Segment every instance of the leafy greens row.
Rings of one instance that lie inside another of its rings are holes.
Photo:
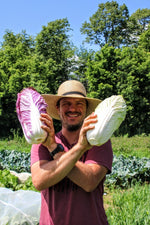
[[[128,187],[132,184],[139,183],[150,182],[150,158],[139,158],[134,156],[126,157],[122,155],[118,156],[114,156],[113,162],[112,173],[108,175],[105,184],[108,186],[112,185],[117,186],[119,186],[123,188],[127,188]],[[5,169],[9,170],[13,170],[20,173],[21,172],[30,172],[30,153],[19,152],[14,150],[13,151],[7,150],[3,150],[1,151],[0,152],[0,168],[1,170]]]

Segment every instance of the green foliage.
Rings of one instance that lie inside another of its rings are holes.
[[[63,81],[67,80],[69,75],[72,64],[71,58],[72,58],[74,52],[73,51],[70,44],[68,32],[71,30],[70,25],[67,19],[62,19],[54,21],[48,23],[47,27],[45,26],[42,27],[42,31],[37,35],[36,40],[36,46],[35,50],[37,55],[40,56],[40,60],[39,64],[42,63],[45,70],[40,73],[43,76],[41,80],[43,80],[42,83],[46,82],[45,83],[47,86],[48,92],[52,93],[56,93],[58,87]]]
[[[150,182],[150,159],[145,157],[140,159],[134,156],[126,157],[122,155],[118,156],[114,156],[112,173],[109,175],[107,175],[106,184],[108,186],[112,186],[118,187],[127,188],[134,184],[139,183]],[[6,171],[8,170],[13,170],[20,173],[21,172],[30,172],[30,154],[28,153],[23,153],[16,151],[15,151],[4,150],[0,151],[0,164],[1,168],[5,171],[4,176],[10,174]],[[25,188],[21,183],[17,188],[15,185],[18,185],[18,180],[12,176],[9,176],[9,184],[6,186],[13,184],[16,190],[18,188]],[[28,179],[28,183],[26,183],[26,187],[27,188],[31,186],[32,181]],[[5,178],[3,183],[1,180],[2,185],[3,184],[7,183],[7,177],[5,181]],[[2,179],[3,181],[3,177],[2,175]]]
[[[12,151],[6,150],[1,150],[0,153],[0,167],[4,169],[15,170],[13,171],[20,172],[30,172],[30,153],[26,153],[13,150]]]
[[[85,74],[88,81],[88,89],[91,97],[95,97],[103,100],[104,99],[114,94],[117,94],[116,86],[117,82],[117,77],[116,73],[117,63],[118,59],[116,51],[114,47],[110,47],[106,44],[101,50],[95,54],[95,58],[87,62],[87,68]]]
[[[14,130],[11,130],[11,133],[9,137],[8,138],[4,138],[0,140],[0,151],[5,149],[9,150],[13,150],[15,149],[16,151],[29,153],[31,149],[31,145],[26,141],[24,136],[20,135],[19,136],[19,132],[15,132]]]
[[[123,95],[126,101],[128,107],[126,120],[124,125],[125,127],[126,133],[129,133],[131,135],[143,133],[145,133],[149,134],[150,132],[150,125],[147,119],[150,113],[149,108],[150,78],[150,67],[149,63],[150,59],[150,55],[142,49],[138,48],[131,48],[125,47],[121,52],[121,59],[118,64],[118,68],[117,72],[118,76],[118,80],[116,88],[119,91],[117,92]]]
[[[4,37],[4,41],[0,50],[0,118],[0,125],[1,127],[5,126],[5,129],[0,129],[0,136],[6,136],[7,133],[10,133],[10,130],[13,129],[17,130],[20,126],[17,118],[15,106],[17,97],[17,93],[19,93],[23,88],[31,86],[35,88],[39,93],[51,93],[55,94],[58,87],[60,83],[69,78],[70,70],[73,62],[72,57],[74,52],[72,49],[69,39],[69,35],[67,34],[70,30],[70,26],[66,18],[61,20],[57,20],[53,22],[48,23],[47,27],[44,25],[42,31],[37,35],[36,40],[29,36],[24,32],[20,34],[14,35],[13,32],[7,31]]]
[[[92,44],[93,43],[100,46],[101,47],[107,44],[110,46],[118,47],[131,45],[132,44],[137,44],[138,42],[139,37],[147,28],[150,22],[150,10],[146,8],[147,9],[139,9],[134,13],[130,16],[129,15],[128,9],[126,5],[124,4],[119,6],[119,4],[115,1],[108,2],[99,4],[98,9],[95,14],[94,14],[89,18],[89,22],[87,22],[87,21],[82,24],[81,33],[86,35],[85,42]]]
[[[17,94],[21,89],[27,85],[28,86],[29,86],[30,80],[30,70],[32,58],[33,48],[33,39],[24,32],[20,34],[15,35],[11,32],[7,31],[5,35],[4,36],[4,41],[1,49],[0,50],[0,93],[1,97],[0,106],[0,126],[6,128],[0,130],[0,134],[2,137],[5,133],[5,132],[13,128],[15,129],[18,124],[17,115],[16,117],[15,108],[16,98]]]
[[[23,190],[28,190],[37,191],[37,189],[33,186],[32,179],[30,176],[24,183],[18,183],[15,187],[15,191],[20,190],[20,189]],[[14,189],[14,186],[13,187]]]
[[[18,183],[18,178],[13,175],[10,175],[12,174],[8,171],[10,170],[0,170],[0,187],[12,188],[14,190],[16,187]]]
[[[150,25],[149,25],[147,30],[142,33],[141,35],[138,43],[139,45],[140,46],[148,52],[150,52]]]
[[[12,189],[14,191],[20,190],[20,189],[24,190],[28,190],[37,191],[34,187],[32,183],[32,179],[31,177],[29,178],[28,179],[25,183],[19,183],[19,181],[17,177],[11,174],[9,170],[3,169],[5,170],[0,170],[0,187],[3,187]]]
[[[146,8],[144,9],[140,9],[136,10],[136,12],[132,14],[130,18],[131,20],[135,20],[136,22],[136,24],[134,34],[137,36],[141,35],[147,28],[150,23],[150,9]]]
[[[87,89],[88,96],[103,99],[116,94],[121,94],[125,98],[127,105],[127,114],[126,119],[116,133],[116,135],[122,135],[127,134],[130,136],[143,133],[150,134],[150,120],[148,120],[150,113],[149,107],[150,91],[150,55],[149,51],[150,47],[150,34],[149,30],[150,14],[150,9],[137,10],[134,14],[129,17],[128,9],[125,4],[119,6],[117,2],[112,1],[100,4],[96,13],[90,18],[88,23],[83,24],[82,33],[87,34],[87,41],[96,43],[103,46],[98,52],[88,51],[82,47],[79,51],[75,51],[71,43],[69,33],[71,30],[69,22],[66,18],[50,22],[45,26],[43,26],[41,32],[34,38],[23,32],[15,35],[13,32],[7,31],[0,49],[0,125],[3,129],[0,130],[0,137],[7,137],[12,135],[12,130],[18,131],[22,136],[22,131],[16,113],[16,105],[17,93],[24,88],[30,86],[34,87],[40,94],[49,93],[56,94],[59,85],[64,81],[73,78],[81,81]],[[57,131],[61,128],[56,120],[54,123]]]
[[[119,187],[127,188],[132,184],[137,182],[142,183],[146,181],[150,183],[150,162],[149,157],[150,153],[149,151],[150,143],[150,138],[144,135],[142,136],[136,136],[131,138],[125,137],[112,137],[112,146],[115,154],[114,159],[113,166],[113,170],[111,174],[107,176],[106,184],[109,186],[112,185]],[[15,139],[14,142],[16,145],[16,150],[11,149],[9,146],[15,147],[12,140],[8,145],[7,141],[5,145],[2,140],[2,145],[6,146],[2,151],[0,146],[0,165],[2,169],[13,170],[17,172],[30,172],[30,152],[27,153],[19,151],[20,145],[18,140],[18,144]],[[19,139],[21,144],[25,146],[24,140]]]
[[[117,2],[115,1],[108,2],[99,4],[97,12],[90,17],[89,22],[84,22],[82,25],[81,32],[82,34],[86,34],[86,42],[90,43],[94,43],[100,45],[101,47],[107,44],[118,47],[122,44],[127,43],[128,39],[127,32],[124,31],[127,29],[127,23],[129,16],[128,10],[125,4],[119,6]]]
[[[148,158],[143,158],[141,159],[134,156],[131,156],[127,158],[122,155],[121,155],[118,157],[114,156],[113,162],[113,166],[112,173],[109,175],[107,175],[106,184],[106,185],[110,186],[108,185],[118,186],[122,188],[127,188],[134,184],[138,183],[142,184],[145,182],[150,182],[150,159]]]
[[[149,109],[150,85],[150,56],[148,52],[143,49],[139,48],[132,47],[125,47],[121,49],[116,49],[107,45],[105,45],[100,51],[96,53],[94,59],[88,61],[85,74],[88,82],[88,91],[90,92],[89,96],[99,98],[103,100],[111,95],[120,94],[125,98],[127,105],[127,114],[126,119],[120,128],[120,133],[132,135],[144,133],[149,134],[150,132],[150,121],[147,120],[148,116],[150,113]]]
[[[150,135],[148,136],[147,136],[144,134],[143,134],[139,136],[138,135],[131,137],[125,136],[117,137],[113,136],[111,139],[112,144],[113,152],[116,156],[118,156],[122,155],[126,157],[133,156],[138,157],[136,158],[141,158],[145,157],[149,158],[150,156]]]
[[[150,193],[150,185],[145,185],[141,186],[138,184],[135,185],[131,187],[133,188],[126,190],[128,191],[123,191],[118,189],[116,190],[113,189],[111,193],[112,197],[112,201],[109,201],[109,206],[106,211],[106,212],[108,219],[109,224],[114,225],[134,225],[132,224],[141,225],[146,225],[150,224],[150,203],[149,205],[150,197],[149,199]]]

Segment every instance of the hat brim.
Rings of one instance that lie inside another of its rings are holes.
[[[43,97],[48,106],[47,108],[47,112],[51,117],[55,119],[60,120],[60,119],[57,108],[57,102],[62,98],[83,98],[87,100],[88,102],[87,112],[86,116],[90,115],[94,111],[96,107],[101,101],[101,100],[93,98],[83,97],[80,95],[69,95],[63,96],[48,94],[42,94]]]

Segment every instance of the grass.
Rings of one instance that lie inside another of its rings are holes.
[[[111,225],[146,225],[150,224],[150,184],[146,184],[141,186],[140,184],[136,184],[136,185],[129,189],[105,189],[106,194],[104,197],[104,204],[109,223]],[[146,157],[150,158],[150,136],[140,135],[142,136],[126,137],[128,136],[118,137],[112,137],[111,140],[113,149],[113,153],[117,156],[121,155],[121,154],[127,157],[130,156],[135,156],[141,158]]]
[[[113,152],[116,156],[119,156],[121,154],[125,156],[135,156],[140,158],[145,157],[150,157],[150,134],[149,136],[141,135],[142,136],[138,136],[130,137],[130,138],[126,136],[118,137],[112,137],[111,140],[112,144]],[[27,143],[24,137],[19,137],[19,135],[15,133],[13,133],[13,139],[7,138],[0,140],[0,150],[4,149],[11,150],[15,150],[23,152],[30,152],[31,148],[31,145]]]
[[[105,192],[107,193],[104,197],[104,204],[109,223],[111,225],[146,225],[150,224],[150,184],[146,184],[141,186],[140,184],[136,184],[136,185],[129,189],[109,188],[105,188]],[[145,157],[150,157],[150,136],[140,135],[142,136],[127,137],[129,136],[117,137],[112,137],[111,139],[112,143],[113,151],[116,156],[123,155],[127,157],[132,155],[140,158]],[[11,150],[15,150],[23,152],[30,152],[31,146],[26,142],[25,137],[21,138],[15,133],[13,140],[9,138],[4,139],[0,141],[0,150],[4,149]]]
[[[3,139],[1,139],[0,142],[0,150],[16,150],[21,152],[25,152],[29,153],[31,149],[31,145],[27,143],[27,142],[24,137],[19,137],[19,135],[14,133],[14,134],[13,138],[8,138],[10,137]]]
[[[116,156],[119,156],[121,154],[127,157],[132,155],[140,158],[145,157],[150,157],[150,135],[148,136],[142,135],[140,136],[136,136],[130,137],[130,138],[126,136],[120,137],[113,137],[111,138],[113,151]]]
[[[150,185],[146,184],[142,186],[139,184],[137,184],[131,188],[127,190],[115,189],[110,191],[110,193],[104,197],[105,206],[106,212],[108,219],[110,225],[146,225],[150,224],[150,203],[149,205],[150,199]]]

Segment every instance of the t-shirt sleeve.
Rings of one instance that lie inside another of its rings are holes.
[[[50,161],[51,159],[51,157],[49,153],[48,149],[41,144],[33,144],[31,150],[31,166],[36,162],[40,160],[46,160]]]
[[[108,169],[108,173],[110,173],[112,169],[113,154],[112,149],[111,141],[110,140],[104,144],[100,146],[94,146],[88,151],[85,161],[86,164],[95,163],[103,166],[107,168]]]

